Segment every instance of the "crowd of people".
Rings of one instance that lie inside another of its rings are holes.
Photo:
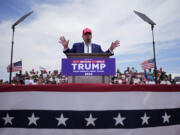
[[[22,71],[19,71],[19,73],[15,73],[17,74],[13,77],[11,84],[16,85],[28,85],[45,84],[58,84],[65,83],[69,82],[67,80],[67,76],[64,76],[60,74],[62,73],[58,73],[58,70],[54,70],[53,72],[45,70],[41,70],[39,73],[39,71],[35,71],[33,68],[30,72],[26,71],[25,72],[23,75]],[[4,82],[0,81],[4,84],[8,84],[9,83],[8,81]]]
[[[144,70],[144,72],[138,72],[133,66],[132,68],[128,67],[127,68],[122,74],[118,68],[116,74],[112,79],[112,83],[115,84],[156,84],[157,81],[157,84],[176,84],[175,80],[173,79],[171,74],[168,74],[160,68],[159,70],[156,70],[156,76],[157,76],[155,79],[155,71],[151,69]]]
[[[16,85],[27,85],[46,84],[57,84],[68,83],[68,79],[67,76],[62,75],[60,71],[59,73],[58,70],[54,70],[53,72],[45,70],[42,70],[39,72],[33,69],[29,72],[22,73],[22,71],[19,71],[13,78],[11,84]],[[127,67],[127,69],[123,72],[121,72],[118,68],[115,76],[112,76],[112,79],[111,84],[156,84],[155,81],[155,72],[151,70],[153,69],[144,70],[144,72],[139,72],[133,67]],[[173,79],[171,74],[168,74],[160,68],[161,69],[157,70],[157,83],[160,84],[177,84],[175,80]],[[3,80],[0,80],[0,84],[8,84],[9,82],[7,81],[3,82]]]

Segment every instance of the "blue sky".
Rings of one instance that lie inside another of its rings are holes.
[[[1,12],[0,16],[0,20],[1,22],[6,20],[13,19],[17,19],[17,16],[21,16],[22,14],[22,12],[27,12],[31,9],[30,8],[24,1],[23,3],[23,0],[14,1],[12,0],[1,0],[0,9]]]
[[[70,48],[74,42],[82,41],[81,34],[83,28],[90,27],[93,32],[93,42],[101,45],[104,50],[108,49],[112,41],[117,39],[121,42],[119,47],[115,50],[116,65],[122,72],[129,66],[133,66],[139,71],[141,71],[140,63],[153,57],[152,40],[151,30],[150,26],[133,13],[134,10],[144,13],[157,23],[154,30],[156,46],[157,68],[162,67],[167,73],[180,73],[180,6],[179,8],[180,2],[177,0],[133,0],[135,1],[127,0],[70,0],[66,1],[58,0],[27,0],[29,1],[21,0],[1,0],[0,3],[0,52],[0,79],[8,80],[8,75],[6,71],[6,67],[10,62],[11,34],[11,25],[23,15],[32,10],[35,12],[23,22],[16,27],[14,51],[14,57],[13,62],[23,59],[23,71],[29,71],[32,69],[39,70],[39,66],[45,67],[48,70],[60,69],[61,65],[61,59],[66,57],[62,52],[62,46],[58,44],[58,39],[62,34],[70,40]]]

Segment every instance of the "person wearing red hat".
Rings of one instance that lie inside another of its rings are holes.
[[[64,47],[64,51],[62,52],[67,53],[110,53],[111,55],[115,54],[113,52],[114,49],[120,45],[120,42],[117,40],[111,43],[111,44],[110,48],[106,51],[104,52],[101,48],[101,46],[91,42],[92,38],[92,30],[88,28],[84,28],[86,29],[83,29],[82,33],[82,37],[84,41],[85,42],[74,43],[72,49],[69,49],[68,44],[69,44],[69,40],[65,40],[67,39],[63,36],[60,37],[59,42]]]

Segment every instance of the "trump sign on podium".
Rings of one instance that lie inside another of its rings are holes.
[[[66,59],[62,59],[62,74],[65,75],[82,76],[94,76],[111,75],[115,75],[115,59],[113,58],[70,58]]]

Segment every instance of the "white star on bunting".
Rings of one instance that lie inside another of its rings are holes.
[[[142,121],[142,125],[147,124],[148,125],[149,124],[148,121],[150,118],[150,117],[146,115],[146,112],[142,118],[141,116]]]
[[[121,117],[121,114],[119,112],[118,116],[113,118],[116,122],[115,125],[116,126],[119,124],[123,126],[124,126],[124,125],[123,121],[127,118],[125,117]]]
[[[163,119],[163,123],[167,123],[165,122],[169,123],[169,119],[171,116],[172,115],[167,115],[166,111],[165,113],[162,117]]]
[[[8,113],[7,112],[6,117],[2,117],[2,118],[5,122],[4,125],[7,125],[8,123],[12,125],[12,121],[14,118],[15,117],[10,117]]]
[[[87,120],[87,125],[86,126],[92,125],[95,126],[95,125],[94,121],[98,119],[97,118],[93,118],[91,113],[89,116],[89,118],[85,118],[86,122]]]
[[[65,126],[66,126],[66,123],[65,122],[70,118],[64,118],[63,113],[62,113],[60,117],[56,117],[56,119],[58,122],[57,126],[61,125],[61,124]]]
[[[29,121],[28,125],[30,126],[32,124],[36,125],[37,127],[37,125],[36,121],[40,119],[39,117],[35,117],[35,114],[33,112],[31,117],[28,117]]]

